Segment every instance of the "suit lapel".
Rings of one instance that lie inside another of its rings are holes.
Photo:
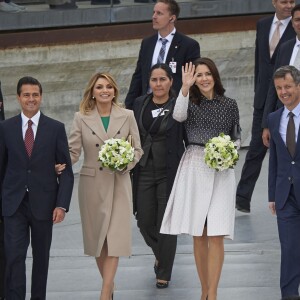
[[[272,138],[275,140],[278,140],[278,146],[279,146],[284,149],[284,152],[285,150],[290,157],[290,154],[288,150],[285,142],[282,138],[279,131],[280,127],[280,123],[283,111],[284,111],[284,107],[283,107],[279,109],[277,114],[276,115],[275,121],[274,125],[276,130],[275,131],[273,134],[276,135]]]
[[[20,114],[16,117],[15,121],[14,125],[15,125],[14,131],[15,131],[14,137],[16,141],[17,144],[20,145],[22,153],[28,158],[27,151],[26,153],[25,143],[23,138],[22,127],[22,121],[21,114]]]
[[[263,30],[263,36],[260,37],[263,41],[265,49],[266,49],[265,53],[270,53],[269,37],[270,32],[273,20],[273,17],[270,17],[267,21],[266,19],[266,23]],[[268,56],[269,60],[270,58],[270,54]],[[276,48],[274,52],[275,53],[277,48]],[[273,55],[274,57],[274,54]]]
[[[168,52],[166,60],[166,64],[170,65],[169,64],[170,61],[176,61],[175,59],[176,53],[180,47],[181,43],[181,39],[180,34],[176,31],[174,35],[173,39]]]
[[[35,138],[31,155],[30,159],[32,157],[33,157],[38,148],[38,146],[43,144],[42,140],[45,136],[45,130],[47,123],[45,115],[41,113],[40,116],[39,121]]]
[[[145,60],[143,64],[145,64],[147,66],[147,70],[150,70],[152,66],[152,63],[153,55],[156,45],[158,37],[158,35],[157,34],[152,36],[150,41],[149,44],[150,45],[144,45],[148,48],[146,49],[147,53],[143,58]]]

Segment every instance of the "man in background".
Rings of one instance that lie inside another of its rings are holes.
[[[289,65],[293,65],[300,71],[300,12],[300,4],[297,4],[292,11],[292,24],[294,29],[296,33],[296,37],[290,40],[285,42],[279,47],[277,57],[275,63],[275,70],[282,66]],[[263,141],[266,147],[269,147],[269,142],[270,136],[267,121],[268,114],[283,106],[283,104],[278,98],[274,83],[273,81],[270,85],[265,105],[262,125],[263,129]]]
[[[173,73],[173,88],[177,95],[182,85],[182,66],[186,63],[194,60],[200,57],[200,47],[198,42],[178,32],[175,27],[175,22],[177,21],[180,11],[178,3],[174,0],[158,0],[154,8],[152,19],[153,29],[158,31],[156,35],[143,39],[141,46],[137,63],[125,101],[126,108],[132,109],[133,103],[136,98],[147,93],[151,92],[149,88],[149,75],[151,67],[157,63],[165,63],[169,65]]]
[[[267,148],[263,143],[262,138],[262,124],[264,109],[268,91],[274,70],[274,66],[279,46],[284,42],[295,37],[295,33],[291,21],[291,12],[295,4],[295,0],[271,0],[275,9],[275,15],[270,17],[264,18],[258,21],[257,26],[255,57],[255,67],[254,108],[250,146],[246,156],[244,165],[242,169],[241,177],[237,187],[236,198],[236,209],[245,213],[250,213],[250,203],[256,182],[259,176],[261,169],[263,160],[266,154]]]

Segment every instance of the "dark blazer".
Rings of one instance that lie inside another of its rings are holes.
[[[254,102],[254,108],[259,109],[263,109],[266,99],[269,85],[273,75],[275,61],[280,45],[286,41],[294,38],[296,34],[292,26],[292,24],[290,21],[278,44],[271,58],[270,57],[269,40],[269,36],[274,16],[270,16],[262,19],[257,22],[256,42],[255,55],[255,80],[254,87],[255,85],[254,93],[255,91]]]
[[[141,45],[138,59],[135,71],[132,78],[128,93],[125,100],[126,109],[132,109],[134,100],[138,97],[146,94],[149,86],[149,75],[152,64],[152,59],[158,37],[157,33],[153,36],[143,39]],[[198,42],[176,31],[169,49],[166,59],[166,64],[168,64],[172,61],[177,62],[176,73],[173,73],[173,88],[177,95],[182,85],[182,66],[186,63],[194,60],[200,57],[200,47]]]
[[[186,136],[184,127],[183,123],[178,122],[173,119],[172,115],[176,100],[177,99],[173,98],[170,105],[168,108],[170,110],[166,130],[166,143],[165,147],[167,148],[166,154],[167,153],[166,161],[167,169],[166,168],[167,176],[167,195],[169,196],[171,192],[173,184],[181,158],[185,150],[184,140],[186,144]],[[152,94],[148,95],[145,95],[138,98],[134,101],[133,109],[137,124],[139,121],[144,102],[147,97],[151,97]],[[138,163],[133,171],[133,191],[134,215],[136,212],[136,192],[138,183],[139,175],[139,169],[140,167]]]
[[[38,126],[32,154],[30,158],[27,155],[22,134],[22,120],[20,114],[0,123],[0,182],[2,182],[2,214],[6,217],[11,216],[15,213],[23,199],[27,189],[29,190],[28,197],[34,217],[39,220],[48,220],[52,219],[52,214],[55,207],[60,207],[64,208],[68,211],[72,193],[74,178],[72,170],[65,129],[63,124],[46,116],[41,113]],[[66,168],[62,174],[58,177],[54,167],[56,163],[66,163]]]
[[[276,209],[282,209],[286,202],[290,191],[291,183],[292,181],[293,183],[295,193],[298,203],[300,199],[300,144],[299,133],[296,148],[296,152],[294,157],[291,156],[279,132],[280,119],[284,109],[283,107],[268,116],[268,123],[271,135],[270,142],[269,171],[269,201],[275,201],[276,205]]]
[[[267,121],[268,115],[280,107],[282,107],[282,102],[278,99],[277,94],[273,80],[271,80],[269,87],[266,101],[264,111],[262,125],[263,128],[268,128]],[[282,44],[279,49],[278,52],[275,64],[274,71],[276,71],[279,67],[287,65],[289,65],[290,61],[292,55],[296,40],[294,38]]]

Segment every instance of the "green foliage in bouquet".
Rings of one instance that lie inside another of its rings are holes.
[[[99,152],[98,161],[101,161],[103,167],[106,167],[114,171],[121,171],[126,168],[128,164],[134,160],[134,149],[129,142],[124,139],[118,139],[113,138],[106,140],[104,144],[101,148]]]
[[[238,155],[237,147],[231,139],[229,135],[224,135],[226,134],[222,133],[217,137],[211,139],[206,143],[204,151],[205,153],[205,162],[209,167],[214,169],[217,171],[222,171],[235,166],[239,158],[239,153]]]

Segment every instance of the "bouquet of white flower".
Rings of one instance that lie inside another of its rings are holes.
[[[121,171],[126,168],[128,164],[134,160],[134,149],[129,142],[124,139],[118,139],[112,138],[105,141],[105,143],[101,148],[99,152],[98,160],[101,161],[102,165],[109,168],[114,171],[116,170]]]
[[[224,135],[226,134],[222,133],[217,137],[211,139],[206,143],[204,151],[205,153],[205,162],[209,167],[214,169],[217,171],[222,171],[233,167],[237,162],[239,158],[239,153],[238,155],[237,147],[231,139],[229,135]]]

